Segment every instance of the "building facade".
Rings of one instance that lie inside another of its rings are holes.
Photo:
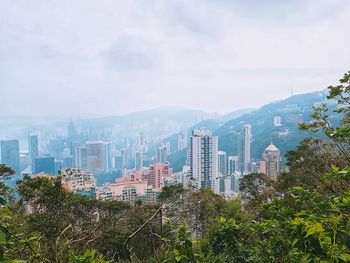
[[[19,145],[19,141],[17,140],[4,140],[2,141],[1,142],[1,163],[12,168],[16,173],[16,174],[20,174],[20,162]]]
[[[152,186],[154,190],[155,189],[160,189],[162,186],[163,178],[169,176],[171,172],[169,163],[154,163],[156,164],[151,164],[149,168],[149,173],[148,184]]]
[[[265,174],[272,180],[276,181],[281,169],[281,163],[280,152],[278,148],[274,145],[271,143],[264,151],[264,152],[262,156],[262,160],[260,161],[260,165],[259,169],[260,173],[264,173]]]
[[[44,173],[47,174],[51,175],[55,175],[59,172],[55,170],[55,158],[53,157],[39,157],[34,159],[34,174]]]
[[[194,185],[197,189],[208,188],[214,191],[217,189],[216,184],[217,179],[218,175],[217,155],[218,149],[218,138],[212,135],[212,132],[208,130],[193,130],[192,135],[190,141],[190,149],[189,153],[190,165],[190,177]]]

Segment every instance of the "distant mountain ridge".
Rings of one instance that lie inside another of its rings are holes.
[[[238,118],[245,114],[250,113],[258,109],[256,108],[245,108],[247,109],[242,109],[234,111],[231,112],[224,115],[222,119],[225,121],[228,121],[233,119]]]
[[[282,157],[289,150],[297,146],[299,142],[306,138],[310,137],[310,134],[299,130],[298,123],[303,122],[307,122],[311,120],[310,115],[312,114],[314,105],[325,101],[327,96],[327,90],[295,95],[283,100],[278,101],[267,104],[256,110],[245,113],[238,117],[227,121],[216,129],[213,134],[218,136],[219,140],[219,150],[225,151],[229,155],[236,155],[236,133],[241,131],[244,124],[252,124],[253,140],[251,146],[251,154],[252,160],[260,160],[263,151],[272,141],[281,151]],[[179,152],[175,152],[168,158],[172,164],[175,171],[179,171],[185,163],[186,149]],[[281,126],[274,126],[274,116],[279,116],[281,119]]]

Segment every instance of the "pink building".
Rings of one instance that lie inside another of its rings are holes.
[[[170,167],[169,163],[154,163],[156,164],[151,164],[150,167],[148,182],[153,188],[154,189],[158,189],[162,187],[163,178],[169,176],[171,172],[170,171]]]
[[[142,169],[143,170],[133,171],[132,171],[130,175],[127,175],[120,178],[116,179],[116,183],[118,184],[122,184],[128,182],[135,182],[144,181],[145,179],[145,175],[146,171]]]

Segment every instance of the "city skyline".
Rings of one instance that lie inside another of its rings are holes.
[[[350,20],[350,2],[343,0],[337,1],[323,0],[314,5],[314,1],[266,1],[262,2],[240,1],[122,1],[108,1],[103,5],[95,1],[77,1],[73,4],[67,1],[53,2],[0,1],[0,90],[7,98],[0,106],[0,114],[13,115],[40,116],[45,115],[71,116],[92,114],[97,116],[118,115],[159,107],[175,106],[221,113],[248,107],[258,107],[269,102],[289,97],[293,88],[295,94],[324,89],[329,85],[336,82],[346,69],[350,56],[350,37],[345,33]]]

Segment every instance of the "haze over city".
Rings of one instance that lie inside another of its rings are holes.
[[[350,37],[347,32],[350,21],[350,2],[346,0],[294,1],[187,1],[102,1],[46,1],[26,1],[0,0],[0,88],[2,100],[0,106],[0,115],[56,116],[116,115],[159,107],[176,106],[223,113],[242,108],[257,107],[270,102],[288,97],[293,89],[295,94],[320,90],[337,81],[346,70],[350,59]]]
[[[350,0],[0,0],[0,262],[113,263],[220,263],[317,262],[350,263]]]

